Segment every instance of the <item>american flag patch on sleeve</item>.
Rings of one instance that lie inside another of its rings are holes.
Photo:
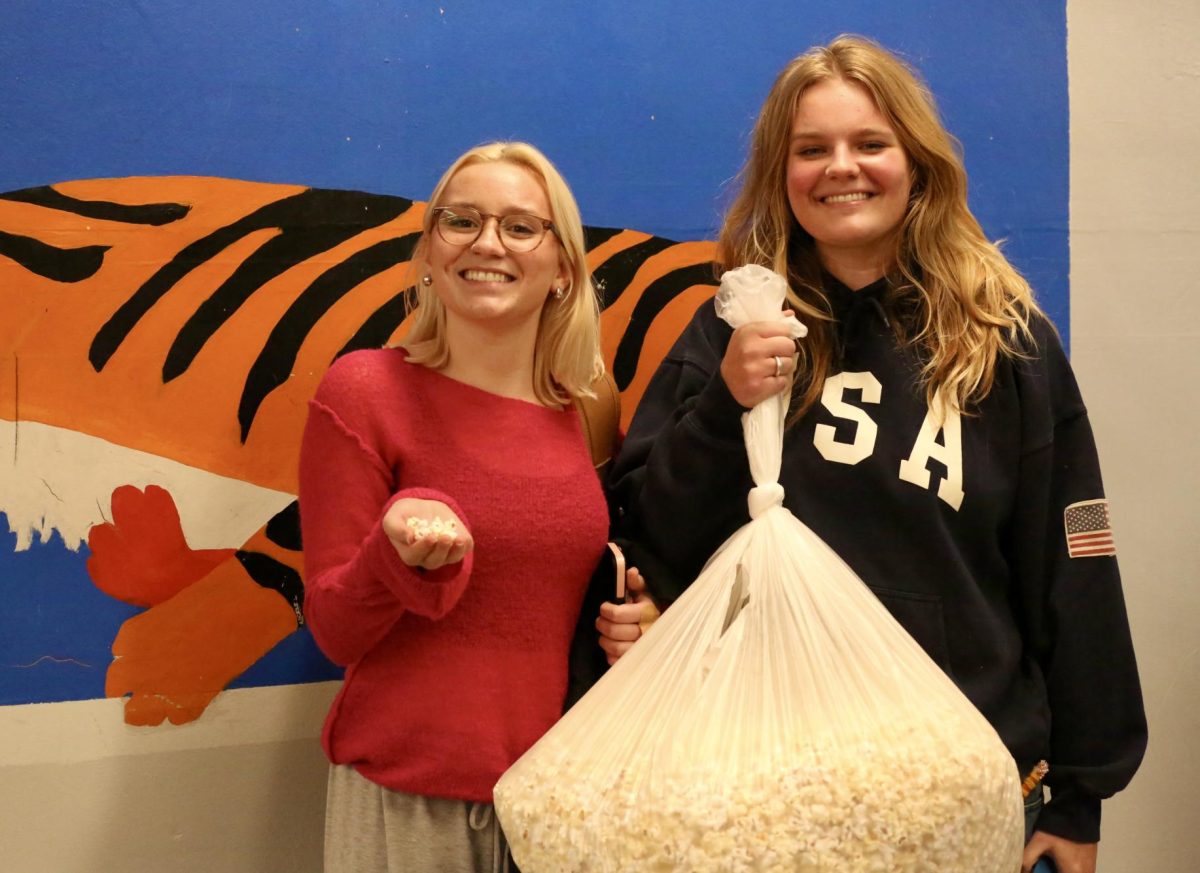
[[[1074,503],[1064,509],[1064,525],[1069,556],[1073,558],[1115,555],[1115,544],[1111,527],[1107,500],[1099,499]]]

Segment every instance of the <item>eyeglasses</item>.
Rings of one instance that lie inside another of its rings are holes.
[[[537,248],[548,230],[558,234],[552,221],[534,215],[523,213],[512,213],[505,215],[486,214],[468,206],[440,206],[433,209],[438,234],[447,243],[453,245],[469,245],[479,238],[488,219],[497,219],[498,236],[505,249],[513,253],[525,253]]]

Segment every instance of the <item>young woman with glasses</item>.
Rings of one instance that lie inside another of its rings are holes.
[[[608,539],[609,512],[572,404],[601,373],[598,300],[586,267],[581,222],[574,199],[558,172],[538,150],[523,143],[495,143],[472,149],[453,163],[434,189],[412,260],[415,302],[410,329],[400,347],[346,354],[331,367],[311,403],[301,456],[300,497],[306,561],[305,614],[315,640],[347,672],[324,727],[323,745],[330,762],[325,850],[327,871],[407,870],[484,871],[506,868],[509,856],[490,803],[495,780],[560,717],[567,688],[567,660],[588,582]]]

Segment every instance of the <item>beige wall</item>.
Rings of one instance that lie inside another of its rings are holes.
[[[1190,873],[1200,867],[1200,768],[1193,750],[1200,737],[1200,563],[1196,517],[1200,464],[1197,459],[1200,293],[1194,288],[1200,267],[1200,9],[1194,0],[1071,0],[1068,4],[1072,152],[1072,353],[1100,444],[1151,720],[1151,752],[1130,790],[1106,806],[1100,873]],[[170,731],[146,731],[121,724],[119,701],[4,708],[0,733],[0,868],[9,873],[140,873],[318,871],[325,767],[315,740],[333,688],[329,684],[231,692],[221,695],[201,722]]]
[[[1200,868],[1200,657],[1200,449],[1196,435],[1200,432],[1200,287],[1200,5],[1192,0],[1068,0],[1068,35],[1071,119],[1071,258],[1072,356],[1099,442],[1150,721],[1150,744],[1146,760],[1130,789],[1105,806],[1100,873],[1190,873]]]
[[[320,873],[326,764],[318,743],[320,727],[338,683],[224,691],[199,720],[179,727],[139,728],[123,724],[121,700],[97,700],[0,708],[0,870],[4,873]]]

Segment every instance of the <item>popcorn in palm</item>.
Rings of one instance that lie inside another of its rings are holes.
[[[436,517],[430,520],[416,516],[410,516],[406,521],[406,525],[413,533],[416,538],[421,539],[432,537],[440,537],[444,535],[451,537],[458,535],[455,520]]]

